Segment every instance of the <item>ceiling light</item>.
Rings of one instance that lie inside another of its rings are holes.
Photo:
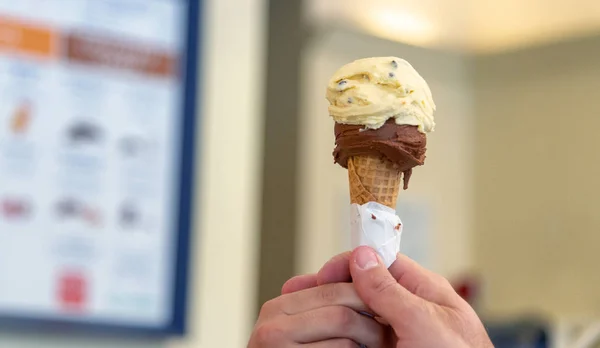
[[[437,41],[439,36],[431,22],[413,13],[406,11],[394,11],[377,9],[372,11],[367,15],[357,18],[357,22],[366,30],[373,35],[383,38],[419,46],[433,46]]]

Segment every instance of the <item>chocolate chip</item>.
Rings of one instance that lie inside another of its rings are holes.
[[[374,220],[376,220],[376,216],[373,214],[372,213],[371,218]]]
[[[398,65],[397,61],[393,60],[391,63],[391,65],[395,68],[399,67],[398,66]]]
[[[397,224],[399,225],[396,225],[394,229],[399,231],[401,226],[401,224]]]
[[[350,105],[351,104],[353,103],[353,99],[352,98],[348,98],[347,101]]]
[[[341,87],[347,84],[347,81],[346,80],[342,80],[338,82],[338,86]]]
[[[395,76],[396,75],[392,72],[391,72],[387,75],[391,78],[394,78]]]

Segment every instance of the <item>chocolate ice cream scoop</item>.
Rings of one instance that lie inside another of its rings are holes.
[[[408,187],[409,180],[412,173],[412,168],[424,164],[426,148],[426,135],[418,130],[418,126],[404,125],[396,125],[395,119],[388,119],[379,129],[369,129],[359,125],[351,125],[336,123],[334,129],[336,140],[336,146],[333,153],[334,161],[346,169],[348,165],[348,159],[354,156],[380,156],[397,165],[399,170],[404,173],[404,190]]]

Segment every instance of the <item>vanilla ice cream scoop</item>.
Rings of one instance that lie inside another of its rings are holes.
[[[418,127],[419,132],[426,133],[433,131],[435,126],[433,114],[436,108],[428,84],[408,62],[396,57],[376,57],[357,60],[342,67],[333,76],[329,82],[326,96],[330,104],[329,113],[338,124],[361,125],[366,128],[377,129],[383,126],[389,118],[394,118],[397,125],[409,125]]]

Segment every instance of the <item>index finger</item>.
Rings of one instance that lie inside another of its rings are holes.
[[[346,252],[342,253],[335,256],[326,263],[317,274],[317,284],[320,285],[335,283],[351,282],[352,280],[350,273],[349,265],[349,261],[351,256],[351,250]]]
[[[389,267],[389,271],[399,284],[417,296],[434,303],[441,305],[453,306],[458,302],[460,298],[456,293],[448,281],[443,277],[423,267],[416,262],[405,255],[399,253],[394,263]]]
[[[303,290],[317,286],[317,274],[308,274],[304,275],[296,276],[288,280],[282,287],[281,294],[283,295]]]
[[[276,301],[280,301],[280,310],[286,314],[291,315],[329,306],[344,306],[352,309],[358,312],[368,312],[370,311],[358,295],[353,285],[349,283],[332,283],[280,296]]]

